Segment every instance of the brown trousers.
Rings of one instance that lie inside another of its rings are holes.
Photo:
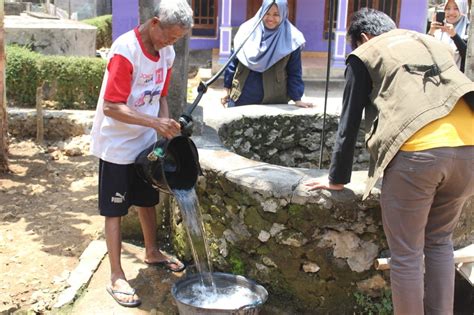
[[[460,216],[463,205],[469,197],[474,195],[474,145],[451,148],[438,148],[414,152],[399,152],[390,163],[384,173],[381,198],[382,216],[384,228],[391,254],[391,270],[390,274],[394,315],[429,315],[433,314],[446,315],[453,314],[455,268],[454,267],[452,235]]]

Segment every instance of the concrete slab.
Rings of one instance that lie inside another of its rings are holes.
[[[69,287],[60,294],[54,308],[60,308],[68,304],[72,303],[79,293],[79,291],[85,287],[90,280],[94,272],[98,267],[107,251],[105,241],[93,240],[79,258],[79,264],[70,275],[67,281]]]
[[[85,56],[94,57],[96,52],[95,42],[96,40],[96,27],[72,20],[36,18],[23,13],[19,16],[5,16],[5,40],[6,44],[18,44],[16,45],[31,47],[32,50],[43,54],[50,55]]]
[[[122,261],[122,265],[130,284],[137,290],[137,293],[142,300],[142,304],[136,308],[128,308],[120,306],[109,294],[106,290],[106,285],[109,283],[110,271],[109,263],[107,255],[102,261],[99,267],[92,277],[87,287],[83,292],[78,300],[74,303],[73,307],[64,312],[72,315],[95,314],[127,314],[131,315],[152,314],[158,314],[167,315],[178,314],[177,308],[173,300],[171,293],[171,285],[185,275],[183,273],[172,273],[156,267],[149,266],[143,262],[143,248],[129,243],[123,243]]]

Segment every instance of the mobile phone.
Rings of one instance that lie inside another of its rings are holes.
[[[444,25],[445,16],[445,12],[443,11],[439,11],[437,12],[436,13],[436,21]]]

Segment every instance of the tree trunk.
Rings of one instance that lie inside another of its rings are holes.
[[[472,80],[474,80],[474,29],[473,25],[474,23],[470,23],[469,27],[468,38],[465,67],[465,74]],[[474,15],[474,2],[472,2],[470,8],[470,21],[473,21]]]
[[[5,77],[5,69],[6,61],[5,63],[4,30],[4,0],[0,0],[0,173],[4,173],[9,171],[8,154],[8,143],[7,134],[8,124],[6,104]]]
[[[44,142],[44,124],[43,120],[42,99],[42,90],[43,86],[42,85],[36,89],[36,114],[37,126],[36,141],[37,143],[42,145]]]

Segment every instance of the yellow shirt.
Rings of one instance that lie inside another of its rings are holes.
[[[463,98],[461,98],[450,113],[446,116],[432,122],[418,131],[406,141],[400,150],[405,151],[418,151],[441,147],[455,147],[469,145],[474,145],[474,112],[469,106]]]

